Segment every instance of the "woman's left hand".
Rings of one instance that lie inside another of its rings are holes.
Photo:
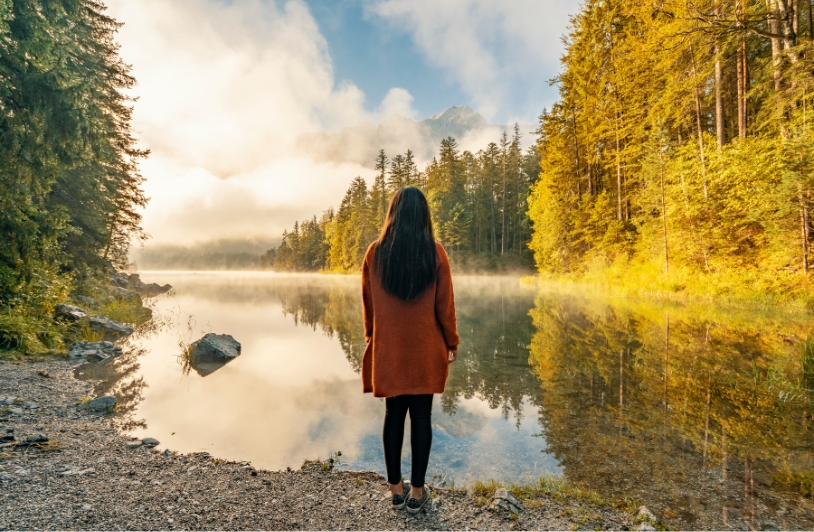
[[[448,350],[448,359],[449,363],[450,363],[454,362],[457,358],[457,350]]]

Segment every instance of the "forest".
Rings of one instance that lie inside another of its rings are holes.
[[[320,216],[296,223],[291,231],[285,231],[280,245],[264,254],[260,262],[264,267],[285,271],[357,272],[370,243],[376,239],[384,221],[390,199],[397,189],[407,185],[419,187],[428,196],[436,237],[447,249],[456,270],[496,270],[533,268],[532,255],[528,248],[531,232],[527,211],[528,190],[539,174],[538,150],[533,148],[523,153],[519,129],[516,124],[512,137],[504,132],[501,138],[475,153],[459,150],[455,138],[442,140],[439,152],[422,170],[418,169],[411,151],[393,156],[391,161],[382,149],[376,160],[377,174],[371,187],[360,177],[353,179],[337,210],[329,209]]]
[[[0,350],[14,350],[24,345],[33,350],[55,348],[62,340],[50,314],[55,306],[83,283],[91,283],[110,264],[124,266],[131,242],[143,237],[138,210],[146,204],[137,162],[148,154],[136,148],[130,127],[132,102],[122,91],[135,85],[128,66],[121,61],[114,35],[120,25],[104,13],[104,5],[88,0],[63,0],[55,3],[31,0],[1,0],[0,5],[0,234],[0,304],[4,310],[0,317]]]
[[[812,97],[814,90],[814,28],[811,3],[797,0],[677,1],[587,0],[573,18],[566,37],[561,73],[552,81],[559,89],[560,101],[542,112],[536,145],[526,154],[520,152],[517,136],[502,139],[475,153],[458,153],[453,139],[444,140],[437,157],[418,172],[409,153],[389,161],[383,152],[376,163],[379,173],[370,189],[360,177],[354,180],[337,211],[330,210],[287,231],[281,246],[266,253],[262,264],[280,270],[356,271],[368,243],[375,239],[389,198],[395,188],[408,183],[422,187],[430,200],[438,238],[451,252],[455,267],[491,270],[527,264],[532,254],[538,271],[545,277],[642,290],[710,296],[780,294],[806,297],[811,259],[812,224],[810,214],[814,176]]]
[[[629,286],[655,291],[686,292],[702,295],[789,294],[806,297],[811,266],[811,209],[814,166],[811,105],[814,88],[814,28],[811,3],[794,0],[670,1],[586,0],[568,30],[561,74],[556,78],[561,100],[541,115],[538,145],[542,168],[528,201],[533,231],[530,244],[539,270],[545,275],[622,287]]]

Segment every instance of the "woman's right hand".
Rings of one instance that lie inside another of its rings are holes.
[[[448,362],[450,363],[454,362],[457,358],[457,350],[448,350]]]

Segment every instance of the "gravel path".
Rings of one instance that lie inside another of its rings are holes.
[[[147,447],[122,435],[113,427],[109,414],[94,414],[77,404],[79,398],[91,395],[90,383],[77,381],[71,373],[77,362],[53,359],[34,363],[0,363],[0,423],[0,530],[57,529],[127,530],[164,529],[432,529],[525,529],[590,530],[635,528],[634,519],[621,511],[585,507],[575,501],[559,501],[544,497],[523,501],[527,509],[514,518],[508,513],[496,515],[466,493],[434,490],[430,503],[416,517],[391,508],[385,479],[376,473],[339,471],[326,463],[312,462],[295,471],[267,471],[254,469],[247,463],[223,461],[204,453],[177,455]]]

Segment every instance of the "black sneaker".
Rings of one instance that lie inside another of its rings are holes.
[[[401,495],[397,494],[392,494],[392,506],[394,510],[400,510],[404,508],[406,504],[409,495],[410,489],[406,482],[402,482],[403,493]]]
[[[406,507],[407,511],[414,514],[419,512],[430,498],[430,491],[425,484],[422,488],[422,495],[421,499],[416,499],[411,497],[407,500]]]

